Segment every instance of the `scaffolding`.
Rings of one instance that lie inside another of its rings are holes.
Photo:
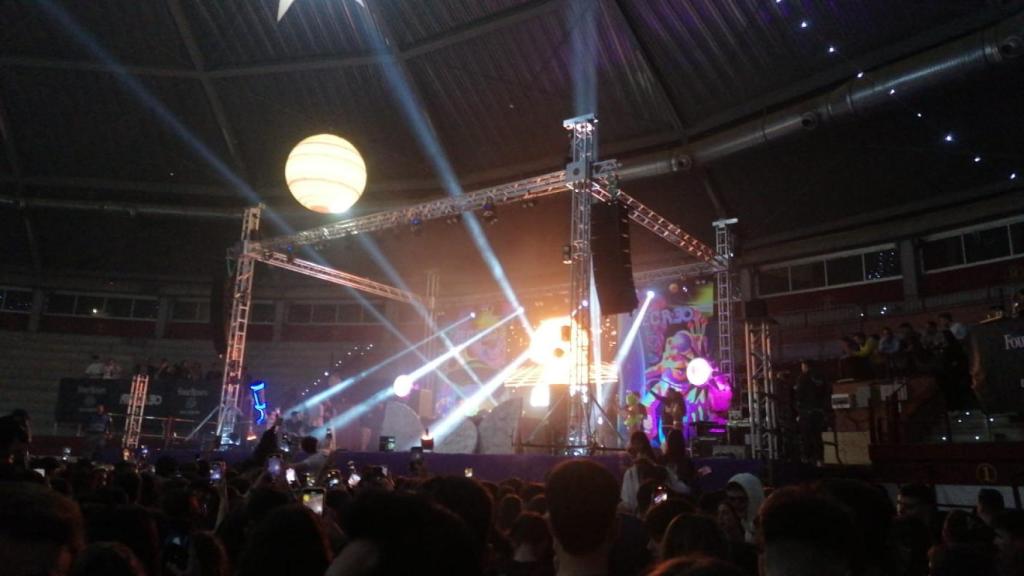
[[[733,291],[731,262],[733,257],[733,250],[732,233],[729,227],[739,221],[735,218],[716,220],[713,224],[715,229],[716,239],[715,251],[717,256],[718,266],[716,274],[716,313],[718,332],[718,365],[719,373],[726,378],[730,386],[735,388],[738,384],[735,380],[733,351],[732,322],[733,305],[735,301],[735,295]]]
[[[241,238],[241,252],[237,258],[232,290],[232,301],[221,394],[216,429],[217,437],[223,447],[239,443],[234,437],[239,408],[240,389],[244,372],[243,366],[250,310],[253,279],[256,259],[249,254],[248,247],[258,237],[262,205],[244,210]]]
[[[122,444],[123,449],[133,450],[138,447],[141,434],[141,430],[148,393],[149,376],[145,374],[135,374],[132,379]]]
[[[774,322],[768,318],[750,318],[745,321],[747,398],[750,416],[750,441],[752,457],[773,460],[779,455],[777,400],[776,387],[772,362],[772,335]]]

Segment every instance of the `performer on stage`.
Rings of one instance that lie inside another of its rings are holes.
[[[669,387],[665,395],[660,395],[654,391],[653,385],[649,391],[654,397],[660,401],[659,412],[659,424],[661,431],[662,443],[667,436],[672,429],[682,429],[686,414],[686,407],[680,392],[673,387]]]
[[[628,432],[642,431],[647,414],[647,408],[640,403],[640,396],[635,392],[631,391],[626,394],[625,418],[624,424]]]

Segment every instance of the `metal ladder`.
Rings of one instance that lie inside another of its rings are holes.
[[[251,302],[252,285],[256,259],[249,255],[248,244],[256,239],[259,228],[262,205],[245,210],[241,236],[242,248],[238,255],[232,294],[232,304],[224,368],[220,406],[217,423],[217,436],[222,447],[232,444],[238,417],[241,382],[244,371],[243,364]]]
[[[141,429],[148,392],[149,376],[145,374],[137,374],[133,376],[125,424],[125,429],[121,445],[125,449],[134,449],[138,447],[141,434]]]

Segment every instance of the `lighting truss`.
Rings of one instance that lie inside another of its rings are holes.
[[[409,225],[415,218],[421,221],[446,218],[458,213],[480,210],[488,203],[499,205],[539,198],[571,190],[566,172],[562,170],[505,184],[473,191],[459,196],[442,198],[395,210],[376,213],[340,221],[288,235],[271,238],[252,245],[254,250],[280,250],[303,245],[316,244],[349,236]],[[620,165],[615,159],[593,163],[591,192],[593,196],[604,203],[615,197],[629,209],[629,216],[633,221],[703,262],[717,262],[713,249],[664,218],[635,198],[615,188],[613,175]]]
[[[459,196],[442,198],[394,210],[376,213],[340,221],[288,235],[264,240],[258,247],[262,249],[280,250],[292,246],[308,245],[355,235],[408,225],[415,217],[423,221],[448,217],[458,213],[480,210],[489,201],[496,205],[546,196],[567,190],[564,170],[542,175],[467,193]]]
[[[308,261],[293,257],[287,254],[270,250],[249,250],[248,256],[256,260],[272,266],[288,270],[336,284],[349,287],[379,296],[406,303],[420,302],[420,298],[415,294],[378,282]]]

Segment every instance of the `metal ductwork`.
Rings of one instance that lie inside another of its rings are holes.
[[[854,78],[827,93],[804,100],[758,118],[694,141],[685,146],[624,161],[619,173],[620,180],[634,180],[688,169],[692,166],[710,163],[733,154],[853,117],[866,115],[870,111],[892,102],[894,96],[903,97],[1004,63],[1024,54],[1024,12],[991,27],[867,73],[862,78]]]
[[[125,213],[131,215],[173,216],[195,218],[230,219],[240,219],[242,215],[241,209],[222,209],[195,207],[183,207],[137,204],[127,204],[108,202],[97,202],[36,198],[19,198],[8,196],[0,196],[0,206],[12,206],[18,208],[40,208]]]

